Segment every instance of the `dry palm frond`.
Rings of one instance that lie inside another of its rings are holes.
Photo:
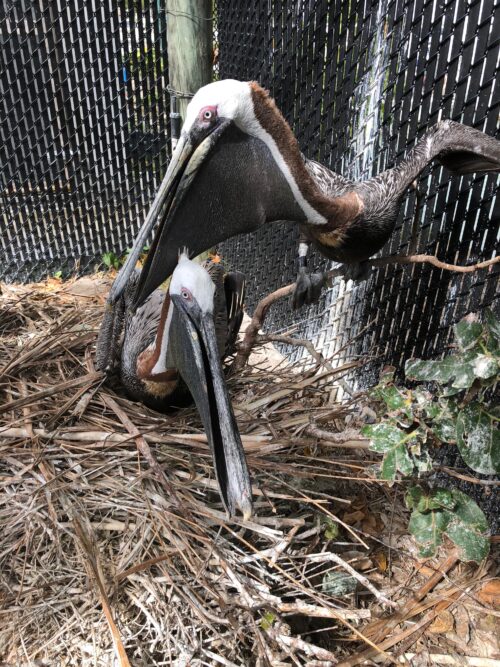
[[[303,376],[284,364],[271,370],[250,366],[228,381],[254,484],[255,516],[249,521],[228,521],[218,495],[209,449],[195,408],[160,415],[108,388],[93,367],[93,348],[101,315],[102,295],[75,295],[63,288],[40,286],[5,287],[0,307],[0,656],[5,665],[252,665],[333,664],[336,642],[359,640],[362,648],[377,653],[377,646],[362,628],[374,620],[373,609],[388,611],[392,604],[380,590],[386,581],[370,558],[374,550],[384,548],[380,525],[371,530],[368,508],[387,505],[388,489],[370,475],[370,456],[358,434],[321,439],[322,432],[342,431],[352,406],[331,404],[326,398],[343,370],[321,367]],[[335,594],[328,585],[333,573],[346,572],[345,562],[361,596]],[[347,440],[360,443],[360,449],[341,445]],[[357,524],[348,518],[357,512],[361,517]],[[320,632],[328,626],[328,641]]]

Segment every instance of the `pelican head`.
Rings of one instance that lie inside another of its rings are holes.
[[[296,139],[271,98],[257,83],[223,80],[202,87],[190,102],[180,137],[165,176],[133,248],[110,293],[111,304],[118,298],[154,225],[160,223],[142,273],[135,300],[136,307],[174,270],[178,248],[186,244],[195,255],[234,235],[255,230],[265,222],[283,219],[300,222],[307,220],[321,224],[327,219],[313,207],[302,193],[303,180],[308,178]]]
[[[214,302],[215,286],[207,270],[188,258],[187,252],[183,252],[173,273],[169,293],[170,299],[161,317],[152,357],[154,363],[141,379],[154,380],[160,378],[173,369],[177,370],[190,391],[202,420],[213,457],[215,470],[223,502],[230,515],[234,515],[237,507],[247,520],[252,512],[251,485],[240,436],[229,398],[223,372],[214,321]]]

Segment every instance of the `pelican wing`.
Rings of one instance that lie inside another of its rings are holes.
[[[107,303],[98,336],[96,347],[96,364],[97,368],[109,374],[118,368],[120,361],[121,350],[123,341],[123,332],[127,307],[132,299],[139,281],[140,271],[134,270],[127,282],[124,290],[113,308]]]
[[[474,128],[451,121],[446,121],[437,125],[443,130],[436,133],[436,137],[432,142],[431,151],[436,153],[436,157],[441,164],[454,173],[460,175],[470,173],[496,172],[500,170],[500,143],[494,138]]]
[[[231,354],[234,350],[236,339],[240,329],[243,318],[243,310],[246,291],[246,282],[244,274],[240,272],[230,272],[224,276],[224,284],[227,312],[227,336],[225,350],[225,355]]]
[[[399,165],[384,172],[379,176],[366,183],[367,186],[372,182],[385,182],[396,194],[402,194],[426,167],[435,159],[453,173],[460,175],[470,173],[483,173],[500,171],[500,142],[494,138],[474,128],[449,120],[445,120],[438,123],[428,130]],[[365,184],[360,184],[362,188]],[[384,192],[384,197],[388,194]]]
[[[322,193],[329,197],[339,197],[353,189],[353,182],[347,179],[341,175],[334,172],[325,166],[313,160],[305,159],[305,165],[306,169]]]
[[[214,298],[214,320],[217,342],[221,358],[225,357],[233,352],[237,336],[242,322],[246,283],[244,274],[238,271],[225,273],[222,264],[208,260],[202,264],[209,274],[216,287]]]

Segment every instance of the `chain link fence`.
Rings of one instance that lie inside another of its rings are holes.
[[[94,269],[107,251],[120,255],[131,245],[165,171],[170,147],[168,76],[166,57],[166,15],[164,3],[147,0],[74,0],[70,3],[21,0],[6,0],[0,9],[1,67],[0,75],[1,279],[35,280],[55,271],[80,272]],[[436,0],[322,1],[218,0],[216,10],[219,78],[255,79],[269,88],[293,128],[306,155],[351,178],[365,179],[398,162],[426,128],[441,118],[451,118],[495,135],[499,108],[497,76],[500,13],[491,0]],[[498,272],[491,270],[463,276],[418,265],[375,270],[367,282],[359,284],[337,280],[316,305],[293,314],[287,301],[272,309],[266,327],[283,331],[294,327],[299,336],[310,338],[327,356],[369,355],[396,365],[409,356],[436,354],[448,340],[450,326],[468,312],[497,304]],[[418,250],[452,263],[467,264],[493,257],[498,248],[499,211],[496,176],[452,177],[436,164],[418,180],[422,201]],[[229,265],[248,274],[250,311],[264,294],[295,278],[297,229],[278,224],[223,244],[222,251]],[[396,230],[382,254],[407,253],[415,207],[415,193],[409,193],[402,207]],[[330,264],[318,255],[310,263],[324,269]]]
[[[307,0],[233,2],[218,0],[221,78],[255,79],[270,90],[295,133],[305,155],[352,179],[366,179],[396,164],[429,126],[441,119],[450,118],[495,135],[499,114],[498,69],[500,13],[492,1],[382,0],[375,1]],[[489,305],[498,308],[498,272],[488,270],[466,275],[447,272],[422,265],[390,266],[374,271],[368,281],[358,285],[338,279],[317,305],[292,313],[289,302],[281,302],[269,314],[266,327],[278,332],[293,328],[298,336],[310,339],[328,356],[336,355],[339,361],[357,355],[373,355],[377,360],[398,365],[407,357],[436,354],[449,339],[450,326],[470,311],[478,311]],[[435,255],[449,263],[470,264],[493,257],[497,251],[500,214],[496,175],[453,177],[437,164],[425,171],[418,183],[422,199],[417,252]],[[285,225],[270,227],[223,244],[224,256],[248,275],[250,308],[269,291],[294,280],[297,270],[296,257],[297,229]],[[407,254],[415,208],[415,193],[409,193],[402,207],[395,232],[380,255]],[[310,263],[324,269],[333,265],[317,254]],[[364,369],[364,381],[371,382],[370,372]]]
[[[0,75],[0,170],[1,174],[0,225],[1,252],[0,277],[9,280],[35,280],[55,271],[67,272],[91,270],[106,252],[121,254],[131,245],[164,173],[169,149],[169,104],[166,52],[166,15],[162,3],[140,0],[73,0],[68,3],[39,0],[5,0],[0,9],[1,68]]]

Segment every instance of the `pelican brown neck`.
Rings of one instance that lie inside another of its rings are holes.
[[[343,197],[331,198],[323,194],[307,170],[297,140],[288,124],[269,94],[256,83],[250,84],[255,116],[264,133],[260,138],[268,145],[278,166],[285,177],[299,206],[304,212],[307,222],[312,225],[325,226],[332,229],[343,225],[347,218],[351,219],[359,207],[357,200],[350,194]]]
[[[170,323],[172,314],[171,309],[171,301],[170,296],[167,292],[163,301],[158,328],[153,345],[145,349],[137,358],[137,375],[139,379],[158,382],[169,381],[177,377],[177,370],[166,368],[166,364]]]

